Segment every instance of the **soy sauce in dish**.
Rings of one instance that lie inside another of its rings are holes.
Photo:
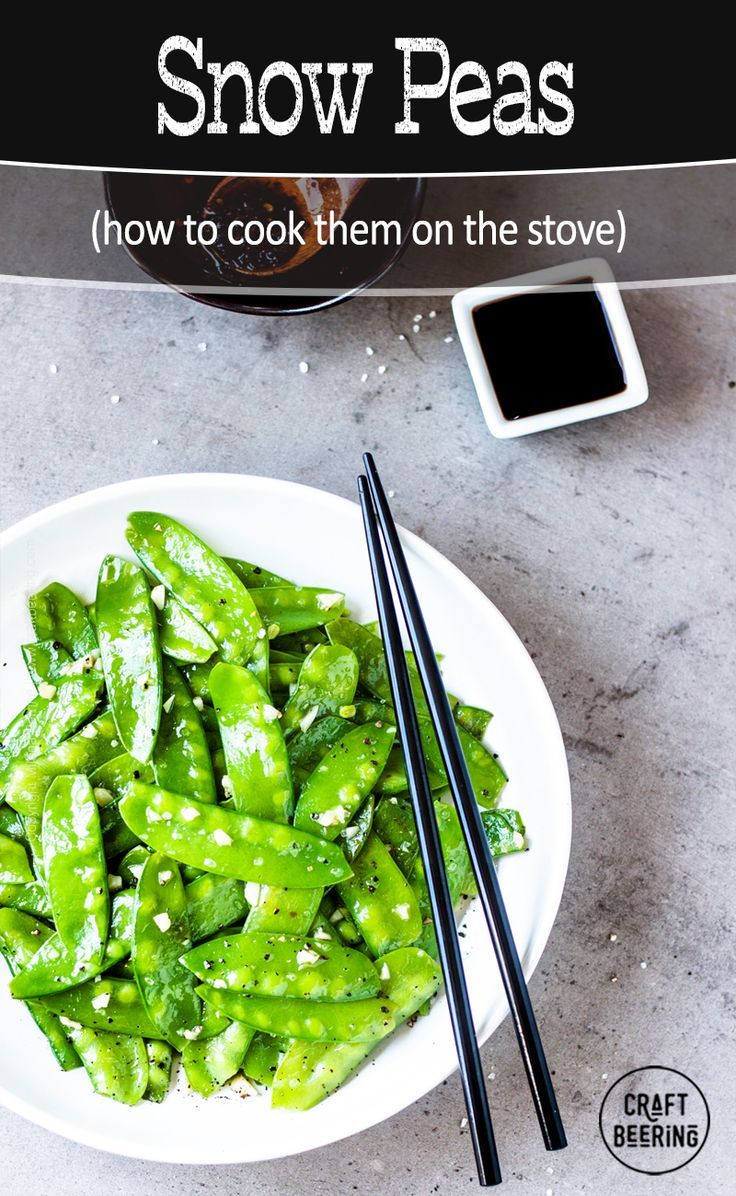
[[[626,388],[626,378],[602,299],[590,278],[581,278],[573,284],[562,284],[491,301],[473,309],[473,320],[498,402],[506,419],[514,420],[590,402],[621,393]],[[584,289],[575,289],[581,284],[590,284]]]

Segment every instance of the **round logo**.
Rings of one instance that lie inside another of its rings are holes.
[[[626,1073],[610,1087],[603,1100],[599,1118],[600,1132],[607,1149],[618,1161],[631,1170],[650,1175],[664,1174],[682,1168],[696,1157],[706,1142],[710,1126],[710,1114],[707,1102],[700,1088],[682,1072],[660,1066],[649,1066]]]

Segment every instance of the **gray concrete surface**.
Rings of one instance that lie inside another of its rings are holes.
[[[721,1196],[728,1190],[732,1147],[733,1001],[733,476],[736,361],[736,288],[720,286],[634,293],[626,298],[653,389],[650,403],[631,413],[515,442],[497,443],[487,434],[457,342],[446,303],[412,335],[416,300],[361,299],[324,315],[288,321],[258,321],[206,310],[177,296],[0,286],[0,336],[3,350],[0,491],[4,526],[50,502],[112,480],[183,470],[254,471],[307,482],[351,497],[361,450],[372,448],[392,489],[398,516],[461,566],[504,610],[533,653],[555,703],[568,746],[574,798],[574,841],[569,879],[557,923],[532,985],[567,1124],[571,1148],[553,1157],[542,1150],[508,1022],[484,1051],[508,1193],[524,1196],[668,1192]],[[115,1159],[66,1142],[0,1111],[0,1169],[4,1196],[57,1196],[114,1189],[117,1195],[350,1193],[414,1196],[468,1192],[476,1182],[456,1077],[387,1124],[317,1153],[261,1166],[186,1169]],[[714,1124],[706,1147],[689,1167],[662,1180],[633,1174],[608,1156],[596,1130],[601,1097],[615,1076],[648,1063],[668,1064],[693,1076],[710,1101]]]

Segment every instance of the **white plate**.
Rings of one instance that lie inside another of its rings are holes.
[[[27,595],[52,579],[60,579],[91,601],[100,558],[109,551],[130,555],[123,535],[127,513],[134,509],[159,509],[185,522],[223,553],[242,556],[304,583],[346,590],[351,611],[360,618],[373,618],[374,605],[359,508],[342,498],[297,484],[248,476],[201,474],[151,478],[109,486],[63,502],[24,520],[0,538],[0,597],[3,674],[1,719],[3,724],[31,693],[18,647],[32,636],[25,605]],[[407,1107],[446,1078],[457,1065],[444,996],[411,1028],[403,1028],[338,1092],[308,1113],[272,1111],[268,1097],[243,1099],[231,1094],[202,1100],[177,1089],[161,1106],[145,1103],[131,1109],[92,1094],[84,1072],[61,1073],[23,1006],[13,1002],[0,982],[0,1099],[11,1109],[53,1131],[93,1147],[148,1160],[197,1164],[250,1162],[285,1156],[324,1145],[369,1127]],[[445,654],[443,668],[448,688],[466,701],[492,708],[491,741],[511,776],[502,804],[518,807],[528,825],[530,852],[501,861],[500,880],[527,977],[534,971],[550,932],[564,885],[570,845],[570,796],[565,754],[554,710],[538,672],[517,635],[488,599],[446,559],[409,532],[402,536],[435,646]],[[477,900],[467,913],[464,955],[479,1037],[486,1040],[506,1015],[507,1007]]]

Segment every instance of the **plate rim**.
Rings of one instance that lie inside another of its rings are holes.
[[[475,601],[481,600],[526,657],[538,698],[547,708],[552,738],[562,795],[560,832],[564,850],[557,855],[553,886],[544,908],[544,917],[535,925],[533,946],[523,970],[529,982],[546,948],[560,905],[568,873],[572,839],[572,808],[570,778],[562,733],[552,700],[536,664],[517,632],[494,602],[454,562],[417,534],[398,524],[399,535],[405,546],[429,563],[449,573],[453,581]],[[157,1150],[111,1138],[91,1125],[65,1121],[61,1116],[41,1110],[30,1101],[15,1094],[0,1081],[0,1105],[67,1140],[122,1157],[181,1166],[219,1166],[257,1163],[297,1156],[350,1138],[394,1117],[440,1085],[458,1069],[454,1058],[449,1067],[407,1105],[400,1096],[399,1103],[369,1114],[369,1119],[357,1129],[336,1127],[335,1135],[296,1150],[269,1148],[269,1154],[263,1157],[181,1158],[166,1150]],[[295,481],[247,473],[211,471],[166,473],[123,480],[84,491],[48,505],[28,515],[0,532],[0,553],[54,519],[76,513],[95,502],[118,498],[135,489],[164,490],[168,486],[184,484],[195,490],[213,485],[231,487],[244,483],[266,490],[314,496],[327,506],[349,508],[359,516],[359,504],[323,488]],[[482,1047],[509,1015],[506,1008],[496,1022],[490,1018],[477,1037]]]

